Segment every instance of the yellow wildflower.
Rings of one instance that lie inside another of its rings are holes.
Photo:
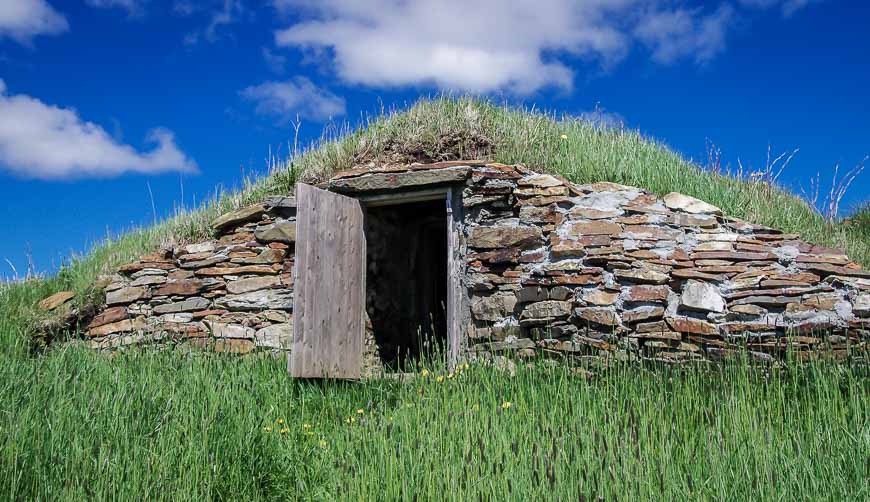
[[[568,136],[566,134],[562,134],[561,137],[562,140],[564,140],[568,139]]]
[[[280,430],[281,435],[282,434],[285,434],[289,432],[289,428],[285,427]]]
[[[304,435],[310,436],[314,435],[314,432],[308,431],[304,433],[306,434]]]
[[[466,362],[464,365],[464,370],[468,370],[470,367],[469,363]]]
[[[303,429],[311,429],[313,425],[306,423],[302,425]]]
[[[319,444],[320,447],[325,449],[327,446],[327,442],[325,440],[321,440],[320,439]]]
[[[447,375],[447,379],[452,379],[454,377],[454,373],[450,373]]]
[[[282,425],[284,424],[284,419],[282,418],[280,418],[276,420],[276,422],[277,424]]]
[[[512,403],[508,401],[506,401],[501,404],[501,408],[503,409],[507,409],[511,407],[512,405]]]
[[[442,375],[438,375],[436,378],[436,382],[441,383],[439,382],[443,382],[445,377]]]
[[[357,409],[356,412],[357,414],[362,415],[365,413],[364,409],[360,408],[361,409]]]
[[[422,369],[421,376],[424,377],[424,378],[429,376],[430,372],[426,369],[424,369],[423,371]]]
[[[393,416],[389,416],[388,419],[388,421],[392,422],[393,420]]]
[[[263,431],[267,433],[272,432],[272,427],[270,426],[265,426],[264,428],[263,426]]]
[[[355,423],[356,419],[353,417],[349,417],[344,421],[348,424],[352,424]]]

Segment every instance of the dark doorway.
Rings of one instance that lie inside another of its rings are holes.
[[[371,207],[366,208],[365,226],[367,245],[367,310],[382,360],[389,369],[405,371],[421,358],[444,353],[447,339],[446,307],[447,303],[447,215],[445,198],[435,200]]]

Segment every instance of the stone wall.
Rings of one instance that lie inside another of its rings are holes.
[[[642,189],[609,183],[575,185],[556,177],[505,166],[476,167],[465,191],[468,284],[473,323],[469,330],[471,356],[489,357],[506,349],[525,357],[540,353],[647,358],[671,361],[727,358],[745,350],[756,359],[770,359],[790,351],[803,358],[824,353],[843,358],[848,350],[865,357],[870,327],[870,276],[840,251],[812,245],[795,235],[728,217],[712,205],[675,192],[660,198]]]
[[[517,166],[475,162],[453,162],[440,164],[358,169],[338,174],[323,187],[355,197],[447,186],[462,193],[459,248],[465,259],[461,272],[465,305],[463,351],[469,359],[491,359],[500,355],[642,358],[670,361],[726,358],[745,352],[757,359],[770,360],[790,352],[800,357],[866,355],[870,328],[870,275],[838,250],[812,245],[794,235],[729,217],[709,204],[675,192],[660,198],[642,189],[609,183],[578,185]],[[143,343],[191,345],[242,354],[259,349],[279,353],[289,349],[292,336],[293,244],[295,240],[295,204],[292,198],[274,198],[217,219],[215,240],[154,253],[120,269],[106,288],[106,306],[87,328],[86,339],[94,348],[109,349]],[[366,345],[368,355],[376,353],[369,324]]]
[[[292,289],[293,243],[295,239],[295,201],[291,198],[277,197],[220,217],[214,223],[217,239],[159,251],[120,268],[105,287],[106,307],[88,326],[85,336],[91,346],[101,350],[141,344],[178,345],[207,348],[223,352],[248,353],[258,349],[280,352],[289,349],[292,339]]]

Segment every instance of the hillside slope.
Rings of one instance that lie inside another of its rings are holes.
[[[238,192],[218,194],[198,210],[182,213],[158,225],[134,231],[96,246],[88,256],[74,259],[54,277],[0,286],[0,341],[6,349],[19,343],[38,315],[33,306],[39,300],[59,290],[76,290],[79,302],[99,292],[91,290],[97,276],[167,243],[190,242],[210,234],[209,222],[219,214],[262,199],[268,195],[290,192],[296,180],[313,182],[324,179],[332,173],[361,165],[458,159],[486,159],[553,171],[579,183],[609,181],[646,188],[660,195],[675,190],[709,202],[721,208],[726,214],[802,235],[805,240],[843,249],[859,264],[870,266],[870,245],[863,225],[828,224],[800,198],[775,186],[709,172],[685,160],[672,151],[632,131],[602,130],[574,118],[557,119],[543,113],[503,107],[470,98],[442,98],[420,101],[408,109],[370,118],[356,130],[328,128],[322,140],[297,158],[276,162],[267,176],[247,181]]]

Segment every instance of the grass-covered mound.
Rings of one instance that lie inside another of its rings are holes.
[[[870,266],[866,210],[847,224],[828,224],[800,199],[775,187],[707,172],[632,131],[599,130],[583,122],[499,107],[469,99],[437,99],[370,120],[359,129],[332,135],[300,157],[278,164],[268,176],[248,181],[239,192],[218,195],[202,208],[103,243],[50,278],[0,285],[0,492],[11,498],[336,499],[453,498],[457,500],[503,497],[522,499],[595,497],[634,499],[735,498],[867,498],[866,453],[870,449],[867,370],[824,365],[766,372],[741,366],[675,372],[628,366],[603,371],[589,382],[566,368],[520,369],[516,378],[482,367],[439,381],[437,366],[409,385],[385,381],[354,384],[289,381],[282,361],[173,353],[134,352],[111,358],[70,347],[32,356],[27,337],[36,317],[35,302],[61,290],[76,290],[82,302],[96,277],[161,245],[200,239],[210,233],[209,222],[219,214],[272,194],[288,192],[297,180],[320,180],[333,172],[362,164],[481,158],[557,172],[576,182],[609,181],[644,187],[661,194],[676,190],[713,203],[729,214],[803,235],[807,241],[844,248],[854,260]]]
[[[334,172],[362,165],[480,158],[511,164],[523,163],[531,168],[558,173],[577,183],[609,181],[646,188],[660,195],[677,190],[720,207],[727,214],[802,235],[809,242],[844,249],[854,261],[870,267],[870,239],[868,235],[868,209],[859,214],[858,224],[828,223],[804,201],[779,187],[706,171],[663,146],[632,131],[599,128],[571,117],[560,119],[533,111],[503,107],[471,98],[422,100],[409,108],[370,118],[356,129],[328,127],[322,140],[296,158],[275,162],[270,174],[247,180],[238,192],[219,192],[199,209],[181,213],[158,225],[139,229],[96,246],[88,256],[73,259],[56,277],[0,287],[0,319],[8,319],[0,325],[0,343],[7,349],[31,323],[34,303],[56,291],[71,290],[80,293],[79,302],[88,295],[96,276],[165,244],[195,241],[211,234],[210,223],[217,215],[272,195],[291,192],[296,181],[321,181]]]

